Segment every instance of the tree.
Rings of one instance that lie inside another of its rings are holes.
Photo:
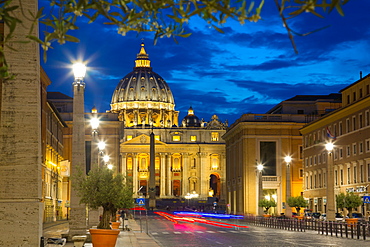
[[[296,210],[298,217],[300,214],[300,209],[303,207],[307,207],[308,205],[307,201],[301,196],[296,196],[298,197],[292,197],[288,198],[287,203],[290,207],[294,207]]]
[[[197,16],[204,20],[207,24],[222,33],[221,27],[230,19],[236,20],[241,24],[248,22],[258,22],[261,18],[262,9],[265,4],[264,0],[259,0],[257,4],[251,0],[232,1],[226,0],[181,0],[177,1],[169,0],[146,1],[128,0],[112,0],[108,1],[86,0],[49,0],[49,6],[40,8],[37,15],[22,12],[22,1],[8,0],[0,0],[0,18],[8,29],[8,33],[4,35],[0,34],[0,78],[11,78],[7,71],[8,67],[4,54],[3,45],[11,49],[12,36],[15,29],[22,24],[16,13],[21,9],[21,13],[34,21],[33,29],[39,22],[47,26],[43,40],[29,33],[25,33],[25,41],[36,41],[41,45],[44,51],[44,60],[46,60],[46,51],[52,47],[52,43],[56,41],[60,44],[67,42],[80,42],[77,38],[71,35],[71,31],[79,28],[77,21],[82,18],[90,23],[103,21],[107,25],[116,25],[118,34],[125,35],[129,32],[154,32],[154,40],[164,37],[173,37],[176,42],[176,37],[188,37],[191,33],[186,32],[185,28],[190,19]],[[328,0],[324,1],[308,0],[296,0],[292,1],[280,0],[273,0],[296,53],[297,51],[292,35],[301,35],[293,30],[289,25],[288,21],[305,13],[309,13],[321,18],[330,13],[335,9],[339,14],[344,15],[342,8],[349,0]]]
[[[353,209],[358,207],[361,206],[363,202],[362,201],[361,197],[353,193],[353,192],[346,193],[348,194],[341,193],[336,196],[336,200],[337,208],[341,208],[343,211],[343,207],[347,209],[349,214],[349,218],[352,218],[352,213]]]
[[[133,194],[131,184],[127,182],[121,174],[114,175],[113,171],[110,170],[104,167],[105,168],[97,168],[90,171],[86,177],[81,174],[74,178],[75,185],[74,186],[79,196],[81,197],[80,202],[86,204],[90,208],[94,209],[103,208],[103,213],[102,218],[98,226],[99,229],[110,229],[110,224],[109,224],[112,213],[114,212],[114,216],[118,208],[131,208],[134,204],[132,196]]]
[[[259,201],[258,206],[261,207],[265,208],[264,212],[266,213],[264,214],[267,214],[269,209],[272,207],[276,207],[277,205],[275,201],[273,200],[272,200],[263,199]]]

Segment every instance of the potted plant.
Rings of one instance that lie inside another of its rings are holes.
[[[132,207],[133,204],[132,191],[131,185],[127,183],[121,174],[114,175],[113,171],[105,167],[101,168],[97,168],[90,171],[86,177],[81,173],[79,173],[79,179],[75,179],[75,188],[80,198],[80,203],[84,203],[90,208],[94,209],[103,208],[103,214],[100,222],[96,229],[89,229],[94,247],[107,247],[111,246],[114,247],[120,230],[111,230],[110,223],[112,212],[116,212],[118,208],[125,207]]]
[[[292,197],[288,198],[287,202],[288,206],[293,207],[296,209],[297,214],[296,218],[301,219],[303,219],[303,216],[300,216],[300,209],[303,207],[307,207],[308,205],[307,201],[301,196],[296,196],[298,197]]]
[[[345,207],[348,211],[348,214],[349,218],[346,218],[346,221],[349,225],[354,224],[358,221],[358,219],[352,217],[352,213],[353,209],[358,207],[362,205],[363,202],[362,201],[361,197],[357,195],[352,192],[346,193],[348,194],[341,193],[336,196],[336,200],[337,208],[341,208],[343,210]]]
[[[272,216],[268,214],[269,209],[272,207],[276,207],[277,205],[275,201],[273,200],[271,200],[263,199],[259,201],[258,205],[259,207],[263,207],[264,209],[264,217],[270,217]]]

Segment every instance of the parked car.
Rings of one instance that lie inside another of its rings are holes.
[[[360,221],[364,220],[364,218],[362,214],[360,213],[352,213],[352,218],[358,218],[359,222]]]
[[[312,214],[312,218],[316,220],[318,220],[320,218],[321,214],[322,213],[314,212]]]
[[[343,215],[339,213],[335,213],[335,220],[338,221],[343,221],[344,219]],[[320,215],[319,219],[325,221],[326,221],[326,213],[324,213]]]

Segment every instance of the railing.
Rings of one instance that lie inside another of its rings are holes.
[[[246,216],[244,219],[249,223],[258,226],[281,229],[285,230],[294,231],[298,231],[305,232],[306,230],[310,230],[315,231],[322,235],[341,237],[345,238],[360,239],[366,240],[366,238],[370,238],[370,222],[361,221],[353,224],[351,224],[344,222],[334,222],[314,220],[310,219],[311,220],[305,219],[299,220],[295,218],[289,219],[288,218],[272,217],[267,218],[258,216]]]

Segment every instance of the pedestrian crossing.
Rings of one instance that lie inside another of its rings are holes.
[[[196,230],[198,231],[176,231],[168,232],[170,231],[156,232],[150,232],[151,235],[178,235],[195,234],[215,234],[222,233],[220,234],[231,233],[246,233],[250,231],[241,230],[239,231],[232,230],[228,231],[200,231]]]

